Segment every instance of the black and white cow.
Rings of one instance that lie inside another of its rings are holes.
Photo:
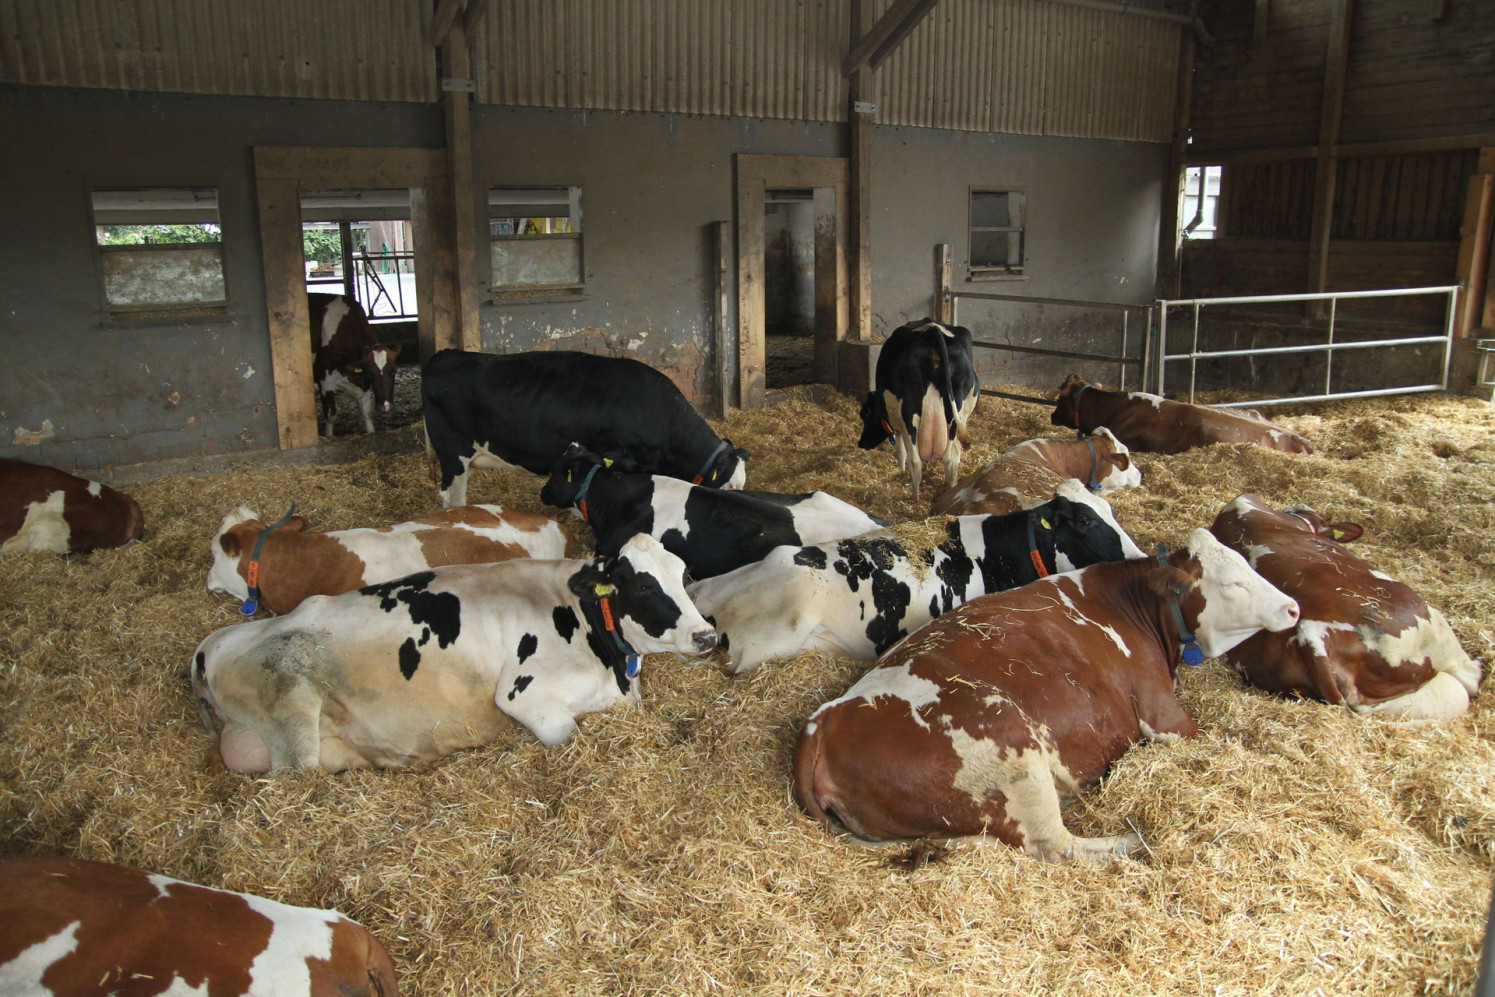
[[[646,533],[658,538],[668,550],[682,558],[693,579],[708,578],[759,561],[777,546],[808,544],[855,535],[890,525],[825,492],[790,494],[755,491],[709,489],[666,476],[621,472],[585,448],[572,444],[541,491],[541,499],[548,505],[571,509],[592,527],[598,554],[609,555],[635,534]]]
[[[469,468],[519,466],[537,474],[548,474],[571,443],[576,442],[597,453],[626,457],[636,469],[719,488],[737,489],[745,485],[747,452],[718,437],[666,375],[637,360],[566,351],[528,352],[504,356],[442,349],[427,362],[423,372],[422,393],[427,451],[439,463],[441,500],[444,506],[466,505],[466,485]]]
[[[342,391],[357,401],[365,431],[372,434],[375,429],[373,414],[375,405],[386,415],[392,411],[399,346],[384,346],[377,341],[362,305],[353,296],[309,293],[308,300],[313,358],[313,378],[321,404],[323,435],[333,437],[337,392]]]
[[[980,383],[974,367],[971,330],[961,326],[948,326],[926,319],[899,327],[883,343],[876,362],[874,386],[860,409],[864,429],[858,444],[862,449],[873,449],[886,440],[892,440],[900,468],[910,475],[914,501],[918,502],[924,464],[942,460],[948,485],[956,482],[965,445],[970,443],[966,425],[979,397]]]
[[[195,652],[190,673],[200,715],[209,732],[220,729],[219,748],[228,769],[259,773],[286,767],[340,769],[407,765],[487,743],[516,720],[547,745],[561,744],[576,730],[575,716],[638,700],[639,655],[657,652],[700,653],[715,647],[716,635],[684,593],[684,564],[650,536],[636,536],[613,559],[538,561],[522,559],[492,564],[441,567],[336,596],[312,596],[288,615],[231,625],[208,635]]]
[[[1052,574],[1103,562],[1142,557],[1143,553],[1117,523],[1107,502],[1073,478],[1057,486],[1054,500],[1022,513],[954,517],[947,522],[945,539],[933,548],[914,549],[890,529],[817,545],[777,548],[759,563],[691,585],[689,591],[698,609],[716,626],[722,647],[729,651],[732,672],[743,673],[772,658],[793,655],[806,648],[832,649],[869,662],[932,619],[980,595],[1013,588]]]

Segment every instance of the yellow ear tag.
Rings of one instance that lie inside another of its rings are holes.
[[[574,481],[573,472],[568,469],[566,481],[570,483]]]
[[[1332,539],[1338,540],[1344,535],[1342,531],[1337,529],[1333,529],[1330,534]]]
[[[594,586],[594,592],[599,598],[610,595],[614,592],[614,587],[606,583],[596,583]]]
[[[1052,528],[1048,521],[1041,516],[1039,521],[1042,527],[1046,530],[1053,529]]]
[[[614,463],[613,459],[603,457],[603,465],[610,468]]]

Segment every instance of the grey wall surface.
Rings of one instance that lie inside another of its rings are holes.
[[[0,87],[0,130],[8,149],[0,159],[0,188],[6,195],[4,238],[0,243],[0,455],[73,469],[275,447],[276,427],[251,148],[256,145],[430,146],[443,138],[439,112],[419,105],[192,96],[36,87]],[[89,190],[98,186],[210,186],[218,188],[229,304],[218,312],[164,318],[112,317],[104,309],[89,209]]]
[[[424,105],[193,96],[0,86],[0,127],[10,153],[0,159],[0,180],[8,194],[5,239],[0,241],[0,454],[82,471],[104,466],[275,447],[275,422],[251,148],[256,145],[438,147],[444,137],[439,108]],[[712,222],[735,220],[733,154],[844,155],[843,125],[637,113],[477,107],[474,111],[474,181],[480,186],[582,186],[586,285],[584,293],[481,305],[482,344],[487,352],[573,348],[634,355],[667,372],[702,406],[713,401],[715,262],[708,238]],[[1000,286],[1035,294],[1132,301],[1149,295],[1166,149],[1150,144],[984,135],[911,128],[883,128],[874,135],[872,293],[876,333],[932,312],[934,246],[949,241],[964,261],[969,187],[1018,185],[1029,192],[1028,279]],[[92,186],[203,185],[219,188],[229,300],[222,312],[162,319],[112,318],[103,309],[87,199]],[[1046,335],[1043,319],[1004,325],[1007,336]],[[961,316],[981,337],[992,330],[968,307]]]

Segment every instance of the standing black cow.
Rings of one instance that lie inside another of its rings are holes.
[[[625,458],[631,469],[661,474],[712,487],[736,489],[745,485],[747,452],[718,437],[666,375],[636,360],[565,351],[533,352],[503,355],[443,350],[432,356],[423,369],[422,396],[427,450],[440,464],[440,496],[444,506],[466,505],[466,485],[469,468],[519,466],[537,474],[548,474],[573,441],[597,453]]]
[[[708,489],[666,476],[619,472],[600,457],[574,444],[557,466],[539,496],[546,504],[573,510],[592,527],[599,556],[613,556],[634,534],[647,533],[660,540],[666,549],[683,560],[691,576],[700,580],[761,560],[778,545],[797,546],[858,535],[889,524],[825,492],[782,494],[774,492]]]
[[[961,326],[946,326],[928,319],[900,326],[881,347],[875,370],[875,383],[861,409],[864,430],[858,444],[863,449],[871,449],[892,438],[900,468],[910,475],[914,502],[918,501],[924,464],[942,459],[948,483],[955,484],[964,448],[969,442],[967,424],[979,396],[980,384],[973,365],[971,330]]]

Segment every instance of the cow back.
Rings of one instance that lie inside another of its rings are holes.
[[[121,546],[144,536],[144,516],[136,499],[105,485],[48,466],[0,457],[0,552],[39,550],[66,553]]]

